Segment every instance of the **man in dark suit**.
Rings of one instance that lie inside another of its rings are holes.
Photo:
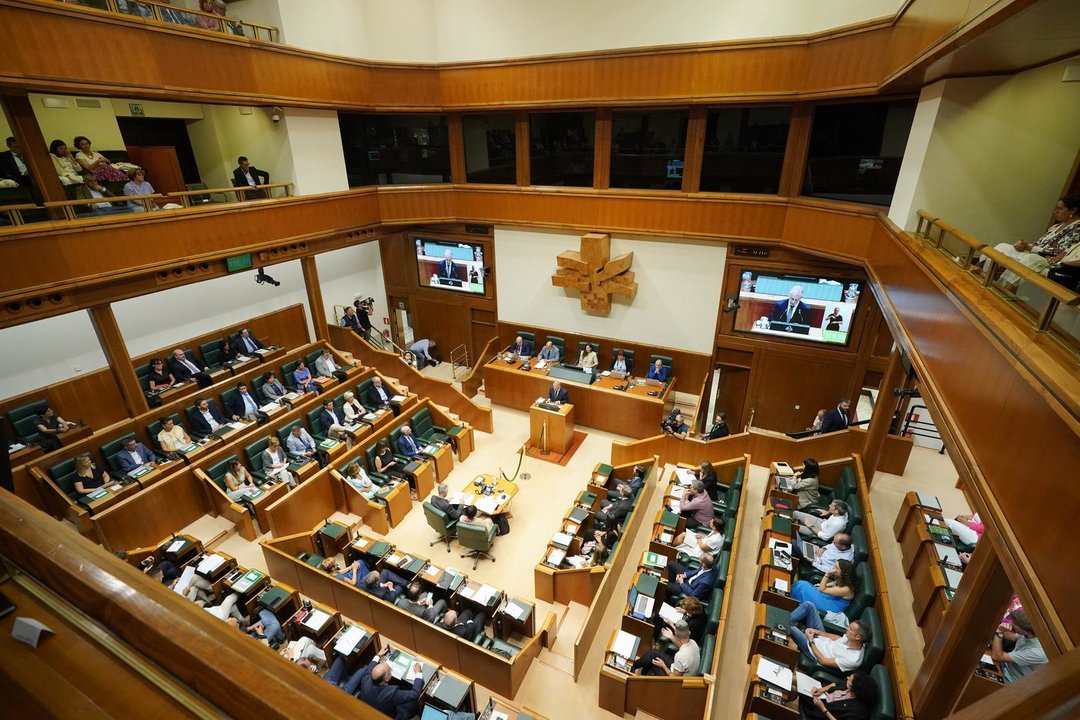
[[[264,349],[264,345],[254,336],[250,334],[249,329],[245,328],[240,331],[232,344],[236,350],[245,355],[250,356],[254,354],[256,350]]]
[[[216,405],[212,400],[204,398],[197,400],[194,412],[189,414],[193,433],[201,435],[209,435],[226,423],[225,419]]]
[[[772,321],[794,324],[809,325],[811,319],[809,307],[802,301],[803,287],[796,285],[791,288],[788,299],[779,301],[773,307],[770,319]]]
[[[473,641],[484,629],[487,619],[484,613],[474,614],[472,610],[467,609],[459,613],[454,610],[448,610],[441,619],[439,624],[445,629],[456,635],[469,641]]]
[[[206,371],[205,365],[193,358],[188,358],[182,349],[175,349],[168,360],[168,366],[175,379],[179,382],[185,382],[192,379],[196,380],[201,388],[205,388],[212,384],[212,379]]]
[[[730,436],[730,431],[726,423],[726,413],[722,412],[718,412],[715,417],[713,424],[705,439],[712,440]]]
[[[444,254],[444,259],[439,265],[437,275],[440,279],[460,279],[457,274],[459,266],[453,260],[451,250],[446,250]]]
[[[129,438],[124,442],[122,450],[114,455],[122,472],[128,473],[145,465],[156,467],[156,458],[153,452],[134,438]]]
[[[410,458],[417,458],[422,457],[420,447],[412,433],[411,428],[406,425],[401,428],[401,432],[396,444],[398,453]]]
[[[678,594],[695,597],[704,604],[714,588],[718,574],[718,570],[714,565],[714,558],[712,554],[705,552],[701,556],[701,565],[699,569],[694,571],[674,561],[668,563],[669,589],[669,594]]]
[[[448,492],[448,487],[446,483],[440,483],[437,489],[437,495],[431,501],[432,505],[443,512],[451,520],[458,520],[462,513],[462,506],[451,504],[447,498]]]
[[[596,524],[602,524],[606,528],[614,527],[623,522],[633,509],[633,492],[629,484],[621,483],[617,486],[617,499],[602,506],[595,516]]]
[[[24,187],[33,185],[28,166],[16,140],[14,137],[7,137],[6,142],[8,150],[0,153],[0,178],[11,180]]]
[[[359,698],[372,707],[396,720],[407,720],[417,715],[419,711],[418,700],[424,685],[424,679],[420,672],[423,666],[417,661],[412,668],[417,674],[408,690],[393,682],[392,669],[388,663],[380,662],[380,656],[375,656],[368,665],[360,669],[344,682],[345,662],[335,663],[326,677],[326,681]]]
[[[847,398],[842,398],[838,403],[836,407],[824,414],[819,432],[823,434],[846,429],[850,423],[850,400]]]
[[[524,340],[522,336],[517,336],[514,343],[508,348],[508,352],[518,356],[531,356],[533,348],[531,344]]]
[[[328,398],[323,404],[323,409],[320,415],[320,421],[325,432],[332,439],[340,441],[345,441],[351,445],[350,438],[346,429],[334,406],[334,401]]]
[[[234,177],[233,182],[233,187],[242,187],[246,186],[255,187],[270,183],[270,177],[268,173],[251,165],[247,157],[241,155],[238,159],[238,166],[233,173]]]
[[[548,394],[548,401],[559,405],[570,402],[567,390],[563,388],[560,381],[557,380],[553,382]]]
[[[408,582],[398,575],[389,570],[384,569],[380,572],[372,571],[366,575],[360,586],[364,590],[377,597],[388,602],[395,602],[404,590]]]
[[[256,422],[268,416],[258,410],[259,403],[254,394],[250,393],[246,383],[241,382],[236,385],[237,392],[230,397],[226,405],[226,413],[234,421],[246,420]]]
[[[368,407],[375,408],[390,408],[390,399],[393,395],[383,386],[382,379],[377,375],[372,378],[372,383],[365,392],[364,402]]]

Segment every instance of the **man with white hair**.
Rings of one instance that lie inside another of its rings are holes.
[[[770,319],[771,321],[792,324],[809,325],[811,320],[809,307],[802,300],[804,290],[803,286],[795,285],[790,289],[788,299],[779,301],[774,305]]]

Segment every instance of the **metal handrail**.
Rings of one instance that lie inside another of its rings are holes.
[[[233,17],[214,14],[192,9],[178,7],[152,0],[105,0],[106,7],[112,12],[185,27],[245,37],[249,37],[244,28],[251,28],[250,39],[261,40],[261,31],[265,32],[267,42],[279,43],[279,32],[278,28]],[[199,26],[194,19],[199,17],[210,18],[211,21]],[[79,4],[86,5],[81,0]]]
[[[453,379],[457,381],[457,374],[459,367],[467,370],[471,370],[471,364],[467,347],[464,343],[452,349],[450,353],[451,370]]]

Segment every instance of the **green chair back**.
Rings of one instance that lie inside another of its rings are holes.
[[[700,666],[698,674],[703,674],[712,671],[712,661],[715,654],[716,640],[715,634],[706,634],[702,642],[700,649]]]
[[[487,527],[480,525],[470,523],[458,522],[457,528],[458,541],[462,547],[472,550],[489,551],[493,544],[496,534],[496,529],[494,525]]]
[[[72,500],[77,500],[79,495],[74,488],[75,458],[69,458],[50,467],[48,470],[49,475],[59,488]]]
[[[869,672],[878,689],[878,699],[869,716],[869,720],[895,720],[895,703],[891,678],[885,665],[877,664]]]
[[[207,366],[212,368],[217,367],[221,367],[225,361],[225,356],[222,349],[212,349],[201,353],[203,359]]]
[[[224,339],[218,339],[200,344],[199,349],[202,356],[209,364],[209,360],[206,360],[208,353],[216,351],[223,351],[224,343]]]
[[[305,361],[309,369],[311,369],[313,375],[315,375],[314,364],[317,359],[322,355],[323,349],[317,349],[308,353],[305,357]]]
[[[36,441],[40,435],[34,419],[48,407],[48,401],[43,399],[12,409],[7,415],[15,433],[18,437],[31,442]]]
[[[426,520],[429,526],[437,532],[442,537],[448,536],[457,521],[451,519],[447,514],[429,502],[425,501],[422,505]]]
[[[532,332],[518,330],[515,334],[515,338],[520,335],[523,339],[523,340],[533,345],[535,350],[535,334]],[[513,341],[510,343],[513,344]]]
[[[584,352],[585,346],[590,345],[593,352],[597,354],[598,360],[601,356],[601,348],[600,344],[594,341],[579,341],[578,348],[579,353]],[[576,363],[577,357],[570,359]]]
[[[264,450],[266,450],[269,444],[269,438],[265,437],[244,447],[243,452],[245,458],[253,474],[262,474],[262,468],[263,468],[261,455]]]
[[[123,444],[129,439],[133,438],[137,440],[135,433],[128,433],[118,438],[116,438],[100,446],[100,450],[102,457],[104,457],[109,468],[117,472],[122,472],[115,456],[123,449]]]
[[[356,397],[364,407],[371,411],[375,406],[369,404],[367,400],[367,391],[373,384],[372,378],[367,378],[356,385],[355,390]]]
[[[292,391],[296,391],[297,388],[293,373],[297,368],[299,363],[298,361],[293,361],[282,366],[281,367],[282,381],[286,388]]]
[[[865,670],[881,663],[884,655],[884,640],[883,627],[879,616],[874,606],[867,606],[857,619],[867,624],[870,629],[872,637],[871,642],[865,646],[863,662],[861,668]]]
[[[551,341],[553,345],[559,349],[560,358],[565,358],[565,339],[561,337],[548,335],[546,338],[546,341]]]
[[[149,377],[151,373],[151,366],[149,362],[135,368],[137,378],[141,387],[145,393],[150,390],[149,381]]]
[[[724,597],[724,593],[722,589],[716,589],[712,594],[710,599],[705,609],[707,618],[706,634],[714,636],[717,631],[722,609]]]
[[[321,406],[306,413],[307,420],[311,435],[318,441],[325,439],[327,429],[323,428],[320,416],[323,410]]]
[[[650,356],[649,365],[653,366],[658,358],[662,363],[668,370],[667,376],[669,380],[673,375],[673,360],[670,356],[655,354]]]
[[[224,478],[227,471],[227,466],[230,461],[239,458],[234,454],[206,468],[205,473],[218,487],[224,491],[227,489]]]
[[[876,600],[876,584],[872,564],[868,562],[863,562],[855,567],[855,573],[858,581],[855,595],[845,612],[850,617],[860,617],[866,608],[873,605]]]
[[[285,448],[287,439],[290,434],[293,427],[298,425],[303,426],[303,423],[301,419],[297,419],[292,421],[276,431],[275,433],[281,442],[282,447]]]
[[[237,396],[239,391],[234,387],[222,392],[220,396],[220,408],[224,416],[228,414],[227,409],[233,397]]]
[[[260,398],[264,401],[268,400],[262,395],[262,388],[266,381],[265,378],[265,370],[254,377],[251,382],[252,391],[256,397]]]
[[[869,547],[866,533],[862,525],[856,525],[852,527],[851,537],[852,547],[854,552],[853,563],[857,566],[867,561],[869,552]]]
[[[723,550],[715,560],[718,571],[716,586],[723,589],[726,585],[727,577],[730,571],[731,553],[729,550]]]
[[[852,494],[847,496],[846,501],[848,505],[848,521],[849,519],[848,531],[850,532],[854,526],[862,525],[864,516],[862,506],[858,496]]]

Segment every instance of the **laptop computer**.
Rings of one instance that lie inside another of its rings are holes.
[[[816,558],[817,546],[803,538],[799,537],[798,540],[800,543],[800,550],[803,557],[812,560]]]
[[[622,380],[627,377],[627,373],[620,371],[611,371],[609,376],[614,379],[618,380]]]
[[[654,602],[653,598],[639,592],[636,587],[631,587],[628,596],[628,601],[630,605],[629,615],[637,619],[643,620],[650,616]]]

